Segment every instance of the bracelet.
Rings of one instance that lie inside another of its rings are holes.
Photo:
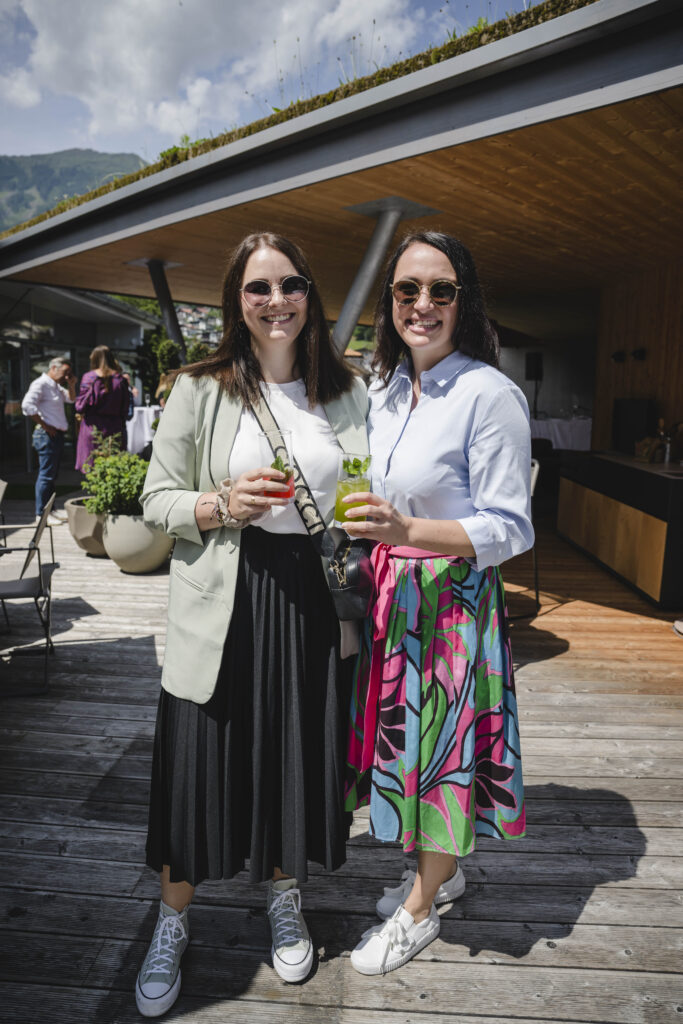
[[[243,529],[255,520],[260,517],[262,513],[258,513],[255,515],[249,515],[244,518],[238,519],[233,516],[229,510],[229,500],[230,494],[233,488],[233,481],[229,478],[224,479],[226,480],[221,481],[220,488],[217,494],[216,501],[210,513],[210,518],[216,520],[220,525],[233,529]]]

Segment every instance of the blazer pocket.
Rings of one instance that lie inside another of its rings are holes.
[[[171,562],[171,571],[181,582],[199,593],[214,596],[218,596],[184,573]]]

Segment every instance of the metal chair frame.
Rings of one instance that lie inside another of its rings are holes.
[[[32,597],[44,634],[45,641],[44,652],[43,686],[39,689],[12,689],[0,688],[0,696],[32,695],[45,693],[48,689],[48,677],[49,655],[55,651],[51,636],[51,590],[52,576],[58,565],[55,561],[52,527],[47,522],[56,496],[54,492],[48,501],[38,522],[34,527],[34,534],[28,545],[3,545],[0,549],[0,556],[18,552],[27,552],[19,577],[9,580],[0,580],[0,601],[7,628],[4,632],[9,633],[11,628],[5,601]],[[36,578],[36,593],[26,593],[26,574],[32,562],[37,557],[38,562],[38,572]],[[46,527],[50,531],[51,563],[43,563],[39,546],[42,535]],[[19,648],[11,650],[13,656],[38,654],[35,648],[24,649]],[[27,524],[3,524],[4,530],[27,529]]]

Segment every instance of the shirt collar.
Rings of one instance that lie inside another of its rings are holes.
[[[423,382],[431,382],[440,387],[445,387],[471,363],[473,362],[473,358],[456,350],[450,353],[436,364],[431,370],[424,371],[421,376]],[[411,382],[411,375],[407,362],[403,360],[399,364],[390,382],[389,388],[405,386],[405,382]]]
[[[445,387],[469,365],[473,361],[471,356],[462,353],[456,350],[445,357],[430,370],[424,371],[421,375],[423,382],[430,381],[440,387]]]

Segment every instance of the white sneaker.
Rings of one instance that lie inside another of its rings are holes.
[[[292,983],[302,981],[309,974],[313,960],[313,948],[305,921],[301,909],[301,894],[295,878],[268,883],[267,912],[271,928],[272,938],[271,952],[274,969],[284,981]]]
[[[399,906],[394,915],[382,925],[376,925],[367,930],[351,954],[351,963],[358,972],[367,975],[385,974],[402,966],[438,936],[440,931],[440,919],[433,904],[428,915],[419,925],[403,906]]]
[[[188,906],[180,914],[162,902],[152,940],[136,981],[136,1005],[141,1014],[147,1017],[156,1017],[164,1013],[174,1004],[180,993],[181,982],[180,961],[189,941]]]
[[[50,513],[47,518],[46,525],[55,526],[59,526],[65,524],[67,521],[66,517],[62,518],[61,516]],[[36,526],[40,522],[41,516],[36,516],[35,521]]]
[[[394,888],[384,887],[384,896],[376,903],[376,912],[381,919],[385,920],[391,917],[408,896],[414,884],[416,876],[415,870],[407,870],[403,872],[401,884]],[[438,888],[434,901],[435,906],[453,901],[463,895],[466,886],[465,877],[458,864],[455,873]]]

